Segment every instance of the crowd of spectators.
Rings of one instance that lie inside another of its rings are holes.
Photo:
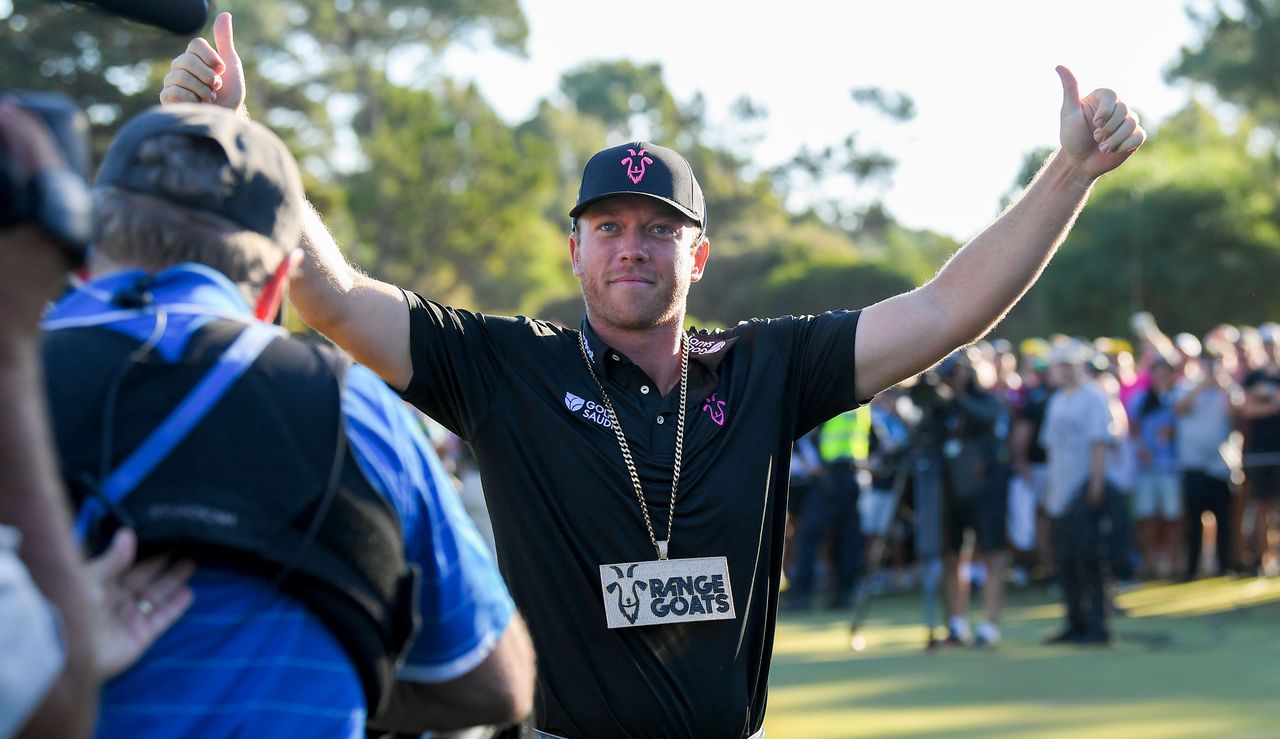
[[[816,606],[846,607],[857,592],[921,586],[940,589],[947,617],[944,643],[992,646],[1000,640],[999,622],[1005,584],[1056,583],[1065,601],[1066,623],[1050,642],[1109,643],[1110,590],[1152,580],[1189,580],[1205,576],[1280,574],[1280,325],[1218,326],[1203,336],[1163,333],[1148,313],[1133,317],[1131,339],[1054,336],[1019,342],[984,341],[959,351],[931,370],[876,397],[870,405],[820,426],[797,443],[793,460],[787,573],[792,582],[782,607],[804,612]],[[971,632],[967,612],[971,585],[983,586],[982,619]]]

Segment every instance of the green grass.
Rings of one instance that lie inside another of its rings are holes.
[[[835,612],[782,617],[775,645],[766,731],[769,739],[926,736],[943,737],[1280,737],[1280,580],[1217,579],[1184,584],[1153,584],[1120,596],[1117,601],[1130,615],[1112,621],[1120,643],[1108,649],[1041,645],[1041,639],[1059,629],[1061,610],[1056,601],[1041,588],[1012,593],[1005,616],[1004,639],[995,651],[949,648],[927,655],[918,594],[878,598],[862,631],[868,646],[859,654],[849,649],[848,614]]]

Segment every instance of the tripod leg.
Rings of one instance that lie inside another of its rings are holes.
[[[939,460],[923,454],[914,463],[914,498],[916,518],[916,551],[921,567],[924,623],[928,631],[928,644],[931,648],[935,642],[933,634],[939,623],[938,600],[943,571],[942,554],[942,508],[941,471]]]
[[[905,500],[905,491],[911,475],[911,458],[904,458],[896,469],[892,491],[892,499],[889,505],[889,518],[883,532],[873,534],[875,537],[869,549],[867,571],[862,579],[855,595],[851,625],[851,633],[855,634],[865,621],[870,609],[874,584],[883,568],[886,557],[900,543],[902,536],[893,525]],[[857,651],[862,651],[857,645],[852,647]],[[875,528],[881,528],[878,521]]]

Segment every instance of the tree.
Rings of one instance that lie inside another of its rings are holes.
[[[87,112],[95,128],[96,151],[102,152],[114,126],[156,101],[159,78],[154,61],[163,57],[166,62],[175,54],[175,37],[161,30],[64,3],[30,0],[15,0],[7,17],[0,17],[0,90],[27,89],[56,92],[70,97]]]
[[[539,300],[545,292],[563,289],[565,281],[548,267],[552,234],[540,211],[554,173],[546,168],[548,148],[503,123],[473,87],[461,88],[431,72],[431,61],[450,44],[486,33],[498,48],[522,53],[528,26],[515,0],[336,0],[295,0],[266,4],[238,0],[229,4],[237,17],[237,44],[250,43],[246,57],[258,62],[250,107],[286,136],[316,179],[329,185],[326,214],[357,262],[376,276],[437,298],[494,310],[517,311]],[[422,73],[401,85],[391,81],[395,59],[415,58]]]
[[[1280,204],[1276,186],[1276,159],[1270,151],[1251,155],[1248,145],[1256,130],[1247,124],[1228,132],[1209,110],[1194,102],[1165,122],[1129,165],[1100,182],[1064,246],[1035,287],[999,329],[999,334],[1013,338],[1057,332],[1090,335],[1125,335],[1134,310],[1150,310],[1169,330],[1202,332],[1221,322],[1254,324],[1273,318],[1280,309],[1280,296],[1274,289],[1274,275],[1280,274],[1280,232],[1275,223]]]
[[[524,135],[502,122],[474,88],[447,87],[439,94],[385,84],[377,95],[385,124],[363,140],[371,167],[339,179],[348,194],[350,211],[357,225],[357,261],[382,278],[420,291],[433,298],[504,312],[528,310],[545,298],[571,288],[564,256],[564,233],[543,217],[543,204],[556,187],[555,148],[538,137]]]
[[[681,132],[685,118],[665,84],[660,63],[636,64],[625,59],[611,62],[590,62],[563,75],[559,86],[576,111],[582,115],[596,118],[604,124],[610,137],[628,139],[645,138],[649,140],[673,142]]]
[[[773,172],[774,184],[789,202],[800,198],[819,216],[837,228],[853,231],[860,229],[864,218],[874,210],[877,219],[887,215],[882,204],[885,189],[891,184],[891,176],[897,164],[895,160],[876,148],[867,149],[859,143],[858,131],[846,135],[838,146],[828,146],[816,151],[804,147],[788,162]],[[896,122],[910,121],[915,115],[914,100],[902,93],[888,92],[880,88],[860,88],[850,91],[855,102]]]
[[[768,113],[746,97],[733,104],[734,126],[710,131],[703,97],[677,101],[664,82],[661,66],[620,60],[592,62],[565,74],[558,99],[542,101],[532,119],[514,125],[500,119],[475,88],[448,80],[431,63],[449,44],[486,36],[497,48],[521,54],[528,30],[516,0],[226,0],[236,19],[236,41],[250,79],[248,109],[282,135],[301,162],[309,195],[354,260],[375,276],[437,298],[485,311],[546,313],[575,322],[582,308],[566,257],[567,210],[575,199],[581,168],[592,153],[625,137],[649,137],[684,152],[699,176],[709,207],[715,266],[691,298],[692,315],[727,324],[747,316],[861,304],[901,289],[932,271],[955,246],[947,239],[900,228],[874,197],[855,203],[831,187],[838,180],[875,191],[887,186],[893,160],[863,147],[854,131],[838,147],[814,154],[814,197],[789,210],[772,174],[752,163],[751,149]],[[34,86],[69,92],[91,111],[101,146],[124,118],[155,102],[162,77],[186,40],[52,3],[23,0],[0,23],[0,78],[6,86]],[[914,105],[907,97],[873,89],[852,91],[855,101],[895,120],[909,119]],[[413,61],[414,76],[395,73]],[[31,69],[43,75],[32,85]]]
[[[1184,78],[1210,84],[1224,100],[1241,106],[1271,126],[1280,125],[1280,76],[1275,73],[1280,67],[1280,3],[1276,0],[1237,0],[1230,11],[1219,3],[1208,13],[1198,14],[1193,10],[1188,11],[1203,35],[1199,48],[1183,48],[1179,59],[1169,72],[1170,78]]]
[[[857,88],[851,91],[852,98],[858,103],[870,106],[894,120],[901,122],[909,121],[915,117],[916,110],[914,100],[905,94],[898,92],[889,92],[877,87]]]
[[[1138,309],[1150,310],[1169,329],[1201,332],[1220,322],[1253,324],[1273,318],[1280,307],[1272,282],[1280,267],[1280,195],[1277,191],[1276,129],[1280,126],[1280,78],[1274,73],[1280,63],[1280,3],[1276,0],[1241,0],[1193,17],[1203,34],[1198,46],[1183,49],[1168,76],[1209,83],[1222,99],[1240,107],[1244,113],[1228,131],[1209,109],[1194,101],[1161,125],[1138,157],[1100,183],[1068,240],[1039,282],[997,331],[1005,335],[1022,336],[1052,332],[1127,334],[1129,314]],[[1046,152],[1032,152],[1019,180],[1033,173]]]

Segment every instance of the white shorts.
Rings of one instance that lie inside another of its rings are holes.
[[[861,520],[861,530],[864,535],[884,535],[888,530],[894,516],[895,500],[893,490],[866,488],[860,497],[858,503]]]
[[[1133,513],[1136,521],[1158,517],[1167,521],[1180,519],[1182,511],[1180,476],[1177,471],[1161,472],[1142,471],[1136,476],[1133,497]]]
[[[1045,464],[1031,464],[1029,468],[1030,481],[1019,475],[1013,475],[1009,483],[1007,513],[1007,534],[1010,545],[1015,549],[1021,551],[1031,551],[1035,549],[1036,535],[1037,509],[1044,500],[1047,488],[1047,468]]]

